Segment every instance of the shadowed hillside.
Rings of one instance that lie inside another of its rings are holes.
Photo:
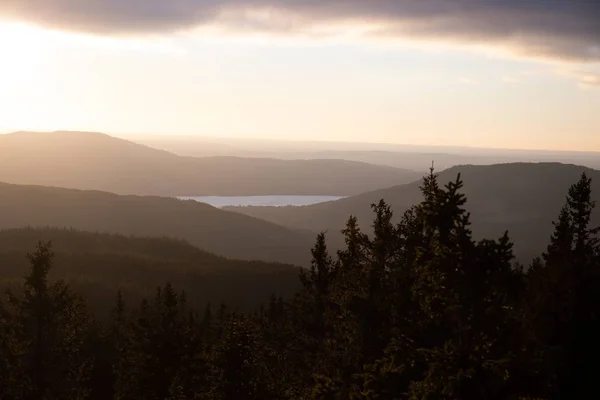
[[[271,223],[236,213],[221,210],[202,203],[160,197],[122,196],[109,193],[37,186],[25,186],[0,183],[0,228],[41,227],[68,227],[82,230],[145,236],[165,236],[187,240],[193,245],[214,253],[231,258],[250,260],[255,259],[284,262],[300,265],[306,264],[310,256],[309,250],[314,240],[312,233],[294,231]]]
[[[457,166],[440,173],[440,182],[445,183],[455,179],[459,172],[464,182],[464,192],[469,199],[467,208],[471,213],[475,232],[486,237],[498,237],[508,228],[515,243],[516,252],[524,261],[540,253],[545,245],[552,230],[551,222],[556,216],[556,211],[564,204],[566,192],[572,182],[576,180],[584,170],[593,180],[595,197],[600,193],[600,171],[592,170],[584,167],[554,163],[516,163],[487,166]],[[421,199],[420,181],[413,183],[370,192],[336,201],[301,207],[231,207],[225,208],[290,227],[315,231],[330,230],[334,241],[340,228],[351,214],[357,216],[360,221],[369,221],[371,213],[369,205],[383,199],[391,205],[397,216]]]
[[[122,194],[173,196],[232,195],[350,195],[412,181],[420,175],[413,171],[352,161],[338,160],[279,160],[266,158],[210,157],[202,158],[184,157],[99,133],[75,132],[33,133],[29,131],[0,136],[0,181],[18,184],[29,184],[84,189],[102,190]]]
[[[138,301],[143,297],[154,293],[155,288],[169,282],[179,289],[186,291],[192,304],[202,308],[208,301],[216,305],[223,302],[251,311],[266,301],[271,293],[288,297],[297,289],[299,269],[289,265],[252,261],[238,261],[226,259],[200,250],[185,242],[166,238],[148,238],[101,234],[59,229],[36,229],[0,230],[0,285],[8,286],[21,281],[28,265],[26,254],[35,248],[36,242],[51,240],[56,257],[54,270],[51,275],[51,279],[64,279],[86,294],[92,305],[104,313],[113,305],[116,290],[121,289],[128,299]]]

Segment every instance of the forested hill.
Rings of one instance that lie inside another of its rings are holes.
[[[324,233],[317,236],[310,269],[300,271],[297,295],[286,299],[271,295],[263,306],[248,314],[224,305],[198,308],[198,298],[217,289],[248,305],[272,289],[257,282],[278,283],[280,292],[295,269],[279,265],[236,263],[225,269],[227,261],[202,253],[181,242],[159,239],[139,239],[68,232],[20,230],[0,234],[0,269],[24,263],[14,270],[22,276],[0,299],[0,399],[90,399],[200,399],[217,400],[434,399],[539,400],[600,398],[596,364],[600,356],[600,237],[600,230],[590,219],[596,213],[590,178],[585,173],[565,192],[566,197],[552,219],[556,224],[544,250],[527,269],[515,266],[510,236],[475,240],[460,179],[445,186],[432,173],[421,185],[422,199],[394,225],[390,207],[382,200],[372,207],[372,235],[365,235],[356,219],[350,217],[343,231],[345,247],[333,254]],[[120,275],[131,273],[125,280],[135,286],[153,283],[162,273],[166,281],[138,302],[128,293],[118,292]],[[36,237],[56,237],[57,257],[51,244],[40,243],[26,260],[22,251]],[[100,302],[107,308],[102,319],[97,308]],[[73,285],[55,279],[60,273]],[[17,253],[3,253],[8,247],[17,249]],[[105,300],[111,290],[113,301]]]
[[[345,160],[281,160],[264,158],[214,157],[184,157],[99,133],[79,132],[57,132],[49,133],[19,132],[0,136],[0,181],[17,184],[27,184],[108,191],[123,194],[170,196],[235,195],[332,195],[345,196],[413,181],[420,175],[414,171]]]
[[[315,238],[314,233],[297,231],[241,214],[221,210],[203,203],[159,197],[125,196],[96,191],[87,191],[37,186],[25,186],[0,183],[0,228],[41,227],[67,227],[81,230],[144,236],[164,236],[186,240],[193,245],[219,255],[234,259],[275,261],[306,266],[310,258],[309,250]]]
[[[73,230],[44,228],[38,229],[25,228],[0,231],[0,286],[5,288],[20,283],[27,270],[28,262],[26,255],[33,250],[39,241],[51,241],[53,250],[56,255],[55,266],[50,276],[52,280],[63,279],[85,294],[92,308],[105,316],[114,303],[116,290],[120,289],[129,302],[138,302],[143,297],[153,294],[156,288],[169,281],[179,290],[186,290],[189,302],[200,309],[210,302],[217,307],[222,301],[233,307],[240,307],[247,311],[253,311],[268,300],[271,293],[288,298],[298,289],[299,268],[289,265],[256,261],[244,261],[230,260],[201,250],[183,241],[166,238],[129,237],[121,235],[100,234]]]
[[[600,200],[600,171],[579,166],[556,163],[513,163],[487,166],[478,166],[468,165],[455,167],[442,171],[439,175],[439,181],[444,184],[455,179],[460,172],[464,183],[464,193],[470,199],[467,208],[472,214],[472,221],[475,233],[483,237],[499,237],[507,228],[515,242],[515,250],[521,260],[527,262],[542,251],[553,228],[550,222],[564,202],[566,192],[570,185],[585,171],[593,180],[595,198]],[[314,231],[329,230],[334,241],[339,229],[350,215],[355,215],[361,221],[369,221],[371,217],[370,205],[383,199],[391,205],[397,218],[401,216],[403,212],[421,199],[420,180],[412,183],[366,193],[336,201],[301,207],[230,207],[226,209],[274,222],[295,229],[308,229]],[[596,214],[594,222],[600,222],[600,217]]]

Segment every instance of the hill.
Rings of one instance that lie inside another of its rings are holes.
[[[269,158],[214,157],[184,157],[99,133],[79,132],[56,132],[50,133],[19,132],[0,136],[0,181],[18,184],[53,186],[82,189],[102,190],[122,194],[173,196],[196,196],[211,195],[224,196],[247,195],[326,195],[345,196],[408,182],[418,179],[419,174],[413,171],[352,161],[319,159],[315,160],[280,160]]]
[[[440,183],[454,180],[459,172],[464,182],[464,192],[468,199],[467,209],[472,213],[473,229],[477,237],[497,237],[508,229],[520,259],[527,261],[544,249],[553,227],[550,222],[555,220],[564,202],[569,186],[577,181],[582,172],[586,172],[593,180],[595,198],[600,200],[600,171],[578,166],[553,163],[515,163],[487,166],[477,166],[469,165],[453,167],[440,173]],[[366,230],[372,219],[369,205],[383,199],[391,205],[397,217],[414,204],[421,202],[420,181],[413,183],[370,192],[336,201],[301,207],[230,207],[226,209],[274,222],[288,227],[315,231],[328,230],[335,242],[336,234],[343,226],[349,215],[356,215]],[[595,223],[600,225],[600,209],[595,214]]]
[[[293,266],[273,263],[229,260],[203,251],[183,241],[165,238],[128,237],[120,235],[101,234],[60,229],[38,229],[26,228],[0,231],[0,284],[4,287],[20,283],[28,265],[26,254],[33,251],[37,242],[51,240],[56,257],[51,275],[52,279],[64,279],[86,296],[94,308],[105,314],[114,303],[117,290],[121,289],[129,301],[136,302],[143,297],[153,293],[154,289],[170,281],[179,290],[186,290],[189,299],[196,307],[203,307],[208,301],[217,306],[221,301],[251,311],[268,300],[270,294],[274,293],[286,297],[290,296],[297,290],[299,269]]]
[[[226,156],[287,159],[321,159],[358,161],[373,164],[426,172],[431,162],[435,162],[437,169],[441,170],[459,165],[486,165],[522,162],[556,162],[580,165],[600,170],[600,152],[557,151],[514,149],[491,149],[471,147],[393,144],[394,143],[361,143],[293,141],[228,138],[218,138],[175,136],[153,136],[135,139],[141,143],[185,156]]]
[[[247,260],[257,259],[305,265],[310,259],[310,248],[314,240],[313,233],[295,231],[272,223],[240,214],[221,210],[203,203],[151,196],[124,196],[104,192],[35,186],[16,185],[0,183],[0,229],[26,227],[67,227],[81,230],[144,236],[164,236],[186,240],[190,243],[207,251],[231,258]]]

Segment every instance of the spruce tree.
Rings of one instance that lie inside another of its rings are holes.
[[[51,247],[51,243],[39,243],[35,252],[29,255],[31,267],[26,276],[21,293],[10,293],[5,316],[12,325],[9,339],[13,361],[10,366],[7,389],[10,393],[5,398],[24,399],[84,399],[88,396],[87,384],[92,361],[85,352],[85,343],[90,323],[82,301],[62,280],[51,284],[47,276],[53,267],[54,256]]]
[[[508,372],[513,361],[507,347],[511,332],[516,322],[512,313],[515,301],[511,298],[512,288],[518,280],[512,267],[512,246],[507,235],[496,241],[490,240],[475,242],[471,235],[469,214],[465,211],[466,197],[461,193],[462,183],[459,177],[442,188],[437,183],[437,177],[433,172],[425,180],[422,188],[424,200],[416,209],[416,215],[422,225],[423,237],[420,241],[423,247],[417,249],[415,264],[416,279],[412,289],[413,296],[417,301],[420,315],[418,321],[420,332],[414,337],[420,360],[416,363],[426,368],[423,378],[412,383],[410,391],[415,398],[438,396],[442,398],[504,398],[509,387]]]
[[[317,237],[316,243],[312,251],[312,260],[309,272],[302,271],[300,277],[302,288],[299,294],[297,307],[302,307],[300,312],[303,317],[302,323],[307,336],[305,345],[311,348],[315,351],[322,345],[325,338],[327,311],[329,296],[334,275],[333,262],[328,252],[324,233],[320,233]]]
[[[184,293],[179,293],[168,283],[163,288],[158,288],[155,295],[150,301],[144,300],[141,305],[133,322],[118,364],[116,398],[121,399],[163,399],[180,390],[195,392],[198,383],[187,375],[192,371],[202,377],[203,364],[200,356],[200,341],[196,333],[197,328],[194,322],[190,320]],[[178,387],[186,384],[190,386]]]
[[[526,317],[532,320],[529,337],[530,342],[542,356],[539,362],[540,380],[550,383],[550,385],[538,385],[544,388],[543,392],[563,398],[593,397],[600,394],[594,381],[594,360],[600,357],[600,347],[596,339],[600,333],[600,322],[597,315],[600,308],[600,299],[598,292],[600,281],[599,245],[598,238],[599,228],[589,226],[595,204],[591,197],[591,180],[584,172],[578,182],[569,189],[565,205],[560,212],[546,252],[543,256],[543,261],[529,271],[529,298]]]
[[[210,356],[211,374],[211,385],[206,398],[217,400],[239,399],[244,400],[267,400],[273,398],[266,383],[259,357],[259,348],[260,342],[259,333],[254,325],[243,316],[238,314],[232,314],[224,324],[222,336],[212,351]]]

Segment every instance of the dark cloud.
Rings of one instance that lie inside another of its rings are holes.
[[[381,23],[381,29],[371,34],[389,37],[403,37],[430,38],[475,43],[488,43],[508,46],[522,54],[580,61],[600,61],[600,0],[198,0],[0,0],[0,15],[27,21],[49,27],[107,34],[138,34],[176,31],[213,24],[220,25],[226,29],[240,32],[255,31],[273,33],[303,33],[318,25],[333,23]],[[251,11],[270,10],[272,14],[262,14],[258,17]]]

